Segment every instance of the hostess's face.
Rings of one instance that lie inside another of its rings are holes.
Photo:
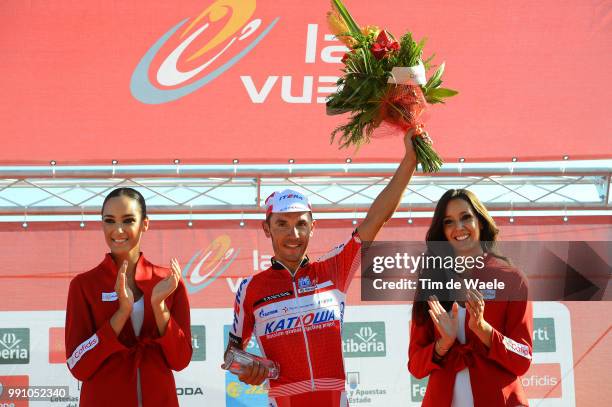
[[[126,196],[120,196],[109,199],[104,206],[102,213],[103,229],[105,237],[106,243],[110,249],[112,254],[124,257],[124,256],[137,255],[140,253],[140,240],[142,235],[148,228],[149,218],[143,219],[141,209],[137,200]]]
[[[480,243],[480,232],[482,228],[477,216],[470,204],[463,199],[458,198],[451,199],[448,203],[443,221],[444,234],[453,249],[456,256],[477,256],[483,253]]]
[[[302,260],[306,252],[310,238],[313,234],[314,226],[314,222],[310,212],[289,212],[287,213],[272,213],[268,220],[262,223],[266,236],[272,240],[273,249],[275,258],[286,266],[295,270]]]

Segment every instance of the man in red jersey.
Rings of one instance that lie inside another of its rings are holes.
[[[345,296],[353,276],[359,266],[361,242],[374,240],[380,229],[396,210],[416,166],[416,159],[410,133],[404,138],[405,154],[392,179],[373,202],[365,218],[345,244],[338,246],[318,261],[311,261],[306,254],[309,240],[313,235],[315,224],[307,197],[297,191],[287,190],[273,193],[266,201],[267,213],[262,225],[265,235],[272,240],[274,254],[271,267],[242,281],[236,295],[233,324],[230,330],[228,347],[244,349],[254,333],[265,358],[275,361],[280,369],[280,377],[270,381],[269,402],[271,407],[298,407],[315,405],[319,407],[348,407],[345,391],[345,376],[342,352],[341,327],[345,304]],[[260,385],[268,376],[268,369],[256,360],[239,378],[245,384]]]

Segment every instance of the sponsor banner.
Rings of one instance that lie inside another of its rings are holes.
[[[533,352],[556,352],[556,347],[555,322],[554,318],[534,318],[533,345]]]
[[[347,398],[351,406],[404,406],[410,398],[410,377],[407,369],[408,327],[411,309],[411,305],[386,305],[381,307],[363,306],[348,307],[345,313],[343,329],[343,349],[345,358],[346,386]]]
[[[9,388],[19,388],[20,390],[25,389],[30,385],[28,375],[21,375],[5,376],[0,374],[0,407],[29,407],[29,401],[21,399],[22,400],[17,400],[10,398],[9,393]]]
[[[410,397],[412,402],[422,402],[424,398],[426,392],[428,381],[428,376],[422,379],[418,379],[411,375],[410,374],[411,382],[411,392]]]
[[[191,325],[191,337],[193,353],[192,356],[191,361],[206,361],[206,327],[203,325]]]
[[[0,328],[0,364],[6,365],[21,364],[30,364],[30,328]]]
[[[544,363],[542,364],[533,364],[530,368],[527,374],[521,377],[521,382],[527,394],[530,399],[562,399],[562,388],[560,384],[562,380],[560,364],[556,363]]]
[[[272,250],[270,240],[266,238],[259,225],[251,222],[243,229],[226,222],[197,223],[187,232],[184,223],[154,223],[143,240],[142,248],[146,258],[155,264],[169,266],[171,257],[177,257],[182,267],[184,283],[189,293],[191,306],[195,308],[232,308],[236,291],[242,280],[269,267]],[[0,310],[64,310],[66,305],[66,296],[70,280],[76,275],[91,269],[101,262],[108,249],[96,224],[83,229],[75,223],[75,230],[47,230],[41,225],[34,225],[25,232],[20,225],[18,231],[0,231],[0,257],[3,261],[0,271],[0,298],[11,298],[0,303]],[[612,240],[612,229],[607,224],[563,224],[565,225],[507,226],[502,229],[504,240],[548,239],[577,239],[605,241]],[[355,228],[349,219],[346,224],[319,219],[317,229],[310,243],[308,254],[313,259],[317,259],[342,242],[346,242]],[[391,241],[422,241],[427,229],[423,226],[406,226],[405,220],[392,220],[381,230],[380,239]],[[358,272],[348,292],[348,304],[360,304],[361,276]]]
[[[387,350],[385,332],[385,323],[382,321],[377,321],[373,322],[348,322],[344,323],[342,331],[343,345],[343,353],[346,358],[359,357],[383,357],[387,355]]]
[[[49,327],[49,363],[54,364],[62,364],[66,363],[65,342],[65,327]]]
[[[346,391],[352,405],[378,406],[403,405],[419,405],[426,386],[426,380],[417,381],[410,377],[407,367],[407,349],[409,341],[410,305],[375,305],[371,306],[349,306],[345,312],[343,331],[343,346],[345,353]],[[597,361],[579,381],[575,374],[580,371],[581,365],[574,366],[574,348],[580,356],[593,343],[584,341],[585,333],[594,338],[599,331],[571,330],[572,323],[567,305],[551,302],[535,302],[534,307],[535,343],[542,342],[547,344],[534,349],[532,367],[522,379],[531,402],[546,407],[561,407],[596,404],[596,399],[582,392],[581,403],[577,403],[576,391],[597,386],[604,392],[607,375],[606,350],[596,346],[583,360],[587,363],[594,357]],[[233,315],[231,308],[193,308],[191,314],[195,360],[184,370],[175,373],[177,392],[181,406],[193,407],[203,405],[226,406],[265,405],[266,395],[262,387],[243,385],[234,375],[220,369],[228,331]],[[68,386],[70,397],[66,400],[52,400],[49,405],[62,407],[78,405],[80,383],[74,379],[61,359],[64,316],[64,311],[11,311],[0,313],[2,333],[15,333],[16,339],[10,338],[10,344],[25,336],[23,329],[28,329],[30,347],[29,364],[0,364],[0,376],[29,376],[31,386]],[[606,313],[605,303],[593,303],[582,312],[579,307],[571,317],[580,321],[596,312],[598,316]],[[257,354],[259,350],[257,342],[250,340],[247,350]],[[568,303],[570,310],[576,303]],[[346,348],[353,341],[356,345]]]
[[[0,107],[0,132],[8,135],[0,152],[0,162],[110,163],[113,158],[122,163],[140,161],[169,163],[176,157],[186,162],[277,162],[344,162],[345,157],[371,162],[399,160],[402,150],[399,138],[378,139],[355,153],[329,144],[329,134],[344,119],[325,116],[325,98],[335,89],[346,47],[330,35],[325,18],[330,2],[280,2],[245,0],[184,0],[179,7],[168,7],[167,2],[134,0],[121,9],[97,0],[84,0],[75,5],[61,2],[9,2],[0,17],[6,36],[0,47],[4,59],[0,67],[0,86],[6,99],[13,102]],[[518,158],[605,157],[611,153],[609,135],[612,129],[607,107],[611,89],[595,80],[567,81],[567,72],[582,72],[584,61],[589,61],[589,77],[604,78],[611,69],[606,15],[597,2],[543,0],[527,8],[520,3],[505,4],[503,11],[484,0],[473,0],[467,13],[463,1],[411,3],[381,0],[374,10],[367,1],[351,1],[346,4],[361,25],[379,24],[399,37],[408,26],[417,38],[428,37],[425,55],[437,54],[433,64],[446,63],[445,84],[461,92],[446,105],[433,106],[427,126],[442,157],[449,162],[463,156],[469,161]],[[546,49],[546,64],[530,68],[530,74],[525,76],[524,61],[541,59],[541,50]],[[409,18],[405,16],[439,16],[434,27],[427,18]],[[558,120],[576,111],[581,120]],[[511,147],[499,139],[512,135]],[[465,120],[480,111],[478,120]],[[568,95],[590,95],[587,99]],[[483,96],[495,94],[495,101]],[[47,18],[55,15],[52,26]]]

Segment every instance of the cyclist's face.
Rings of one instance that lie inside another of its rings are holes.
[[[148,229],[148,218],[142,218],[142,214],[137,200],[131,198],[126,196],[120,196],[109,199],[104,206],[102,214],[103,227],[106,243],[113,254],[124,255],[138,254],[140,251],[140,240],[142,233]]]
[[[291,212],[287,213],[273,213],[270,217],[268,221],[263,223],[263,227],[267,237],[271,238],[274,252],[275,258],[286,266],[294,269],[299,265],[305,254],[309,241],[314,229],[314,222],[310,212]]]
[[[451,199],[448,203],[443,221],[444,233],[446,238],[457,256],[475,256],[482,253],[482,249],[480,245],[480,234],[481,226],[477,216],[469,203],[462,199]]]

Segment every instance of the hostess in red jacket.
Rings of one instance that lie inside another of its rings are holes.
[[[494,275],[507,282],[512,293],[497,293],[495,300],[485,301],[484,318],[493,328],[490,348],[487,348],[468,326],[470,314],[466,313],[465,325],[466,343],[462,344],[456,340],[454,344],[441,360],[434,358],[434,342],[440,336],[430,318],[423,324],[411,323],[408,367],[410,372],[417,378],[429,377],[427,388],[422,407],[451,407],[456,373],[468,366],[469,374],[474,403],[474,407],[528,406],[528,400],[520,382],[520,376],[524,375],[529,368],[532,358],[533,315],[531,301],[515,301],[516,297],[527,299],[527,286],[522,273],[494,256],[487,256],[485,267],[476,274],[474,278]],[[513,300],[504,300],[503,296],[510,296]]]
[[[66,318],[66,348],[67,364],[74,378],[83,381],[80,398],[80,406],[137,406],[137,369],[139,369],[143,407],[154,406],[178,406],[175,384],[172,370],[181,370],[189,364],[192,354],[188,297],[182,280],[176,289],[165,301],[171,315],[164,335],[160,337],[151,305],[151,293],[156,284],[171,272],[167,269],[153,265],[141,255],[136,265],[135,282],[143,293],[144,303],[144,319],[139,338],[136,337],[129,318],[118,337],[110,326],[110,319],[120,306],[114,289],[118,270],[111,256],[107,254],[103,262],[92,270],[78,275],[70,282]]]

